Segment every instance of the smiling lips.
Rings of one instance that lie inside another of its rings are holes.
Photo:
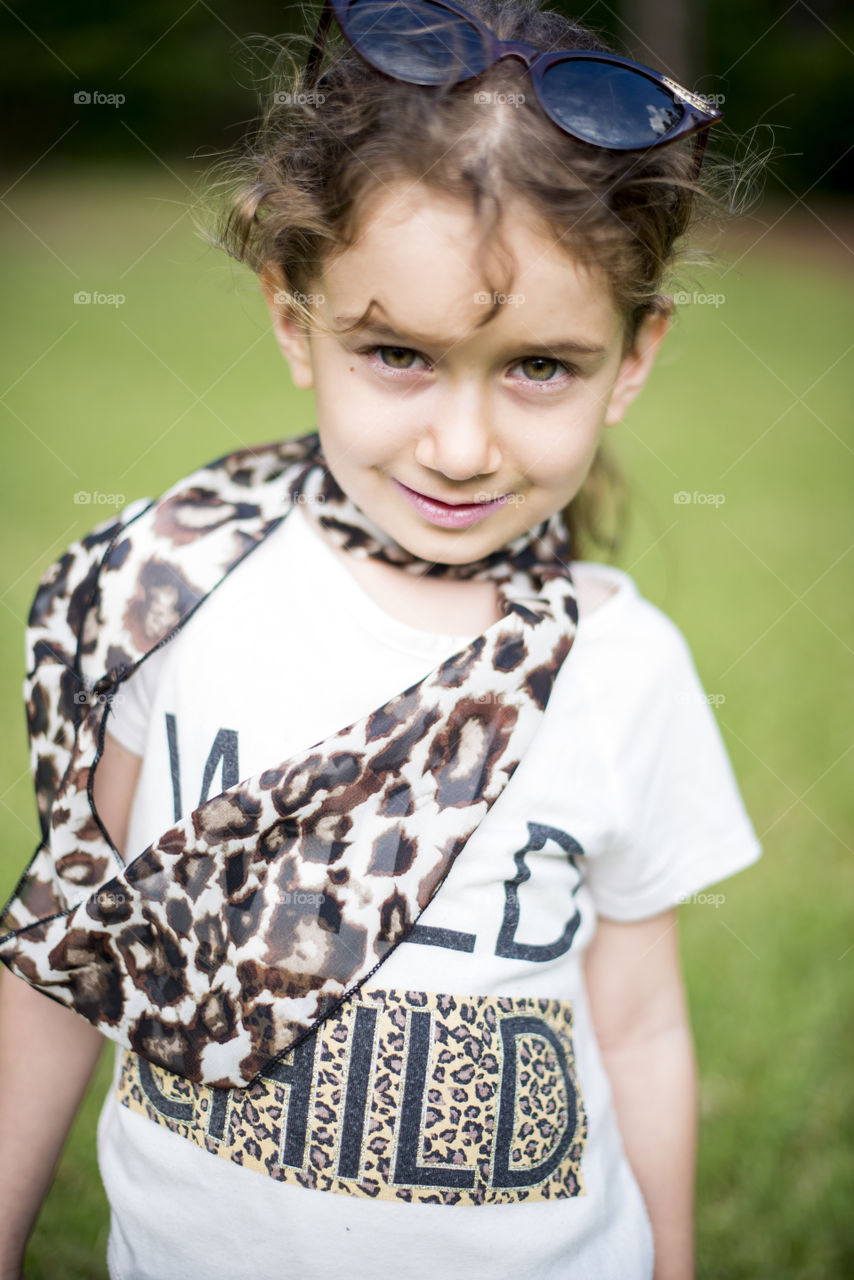
[[[468,527],[484,519],[507,501],[507,495],[489,501],[452,504],[431,498],[412,489],[395,479],[394,483],[402,495],[416,511],[432,524],[442,527],[454,529]]]

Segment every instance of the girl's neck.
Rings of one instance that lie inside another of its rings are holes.
[[[481,634],[501,617],[495,584],[487,581],[466,581],[450,578],[421,578],[378,560],[356,556],[342,549],[310,514],[310,506],[299,508],[316,533],[373,601],[393,618],[413,627],[436,634],[471,635]],[[617,588],[576,563],[572,571],[581,615],[588,616],[613,595]]]
[[[356,556],[342,549],[313,517],[308,504],[301,510],[313,529],[355,580],[378,606],[395,619],[418,629],[438,634],[479,635],[501,618],[496,587],[491,581],[420,577],[373,558]]]

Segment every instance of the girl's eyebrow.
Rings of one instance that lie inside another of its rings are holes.
[[[522,350],[545,350],[552,354],[584,355],[597,356],[604,355],[607,349],[604,345],[596,344],[573,338],[565,338],[552,343],[538,338],[525,337],[516,342],[506,344],[506,352]],[[375,336],[396,339],[422,346],[448,349],[456,344],[459,339],[451,342],[426,334],[408,334],[379,319],[369,319],[349,330],[353,334],[369,333]],[[344,315],[332,318],[334,324],[350,328],[361,317]]]

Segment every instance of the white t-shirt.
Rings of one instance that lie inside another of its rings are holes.
[[[121,1049],[99,1124],[98,1159],[113,1213],[108,1256],[112,1280],[266,1280],[441,1276],[450,1280],[650,1280],[653,1241],[645,1206],[624,1152],[587,1005],[581,962],[598,914],[626,922],[653,915],[755,861],[761,847],[745,811],[717,725],[681,632],[618,568],[574,565],[614,594],[582,619],[535,740],[415,928],[361,990],[270,1074],[244,1090],[213,1090],[172,1075]],[[109,732],[144,759],[126,843],[131,858],[204,799],[337,731],[417,681],[472,637],[428,634],[391,617],[370,598],[298,509],[220,585],[173,641],[145,662],[114,700]]]

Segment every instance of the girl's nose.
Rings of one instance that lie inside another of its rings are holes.
[[[494,473],[499,469],[502,457],[493,427],[486,395],[482,388],[457,386],[432,402],[432,418],[419,437],[415,452],[416,461],[427,468],[441,473],[450,479],[462,481]]]

